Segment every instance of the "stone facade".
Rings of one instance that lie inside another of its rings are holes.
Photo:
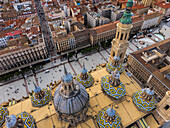
[[[158,70],[159,69],[155,66],[158,65],[159,65],[158,59],[160,58],[161,59],[159,56],[157,56],[157,59],[155,59],[153,58],[152,60],[148,61],[145,62],[141,57],[141,54],[147,52],[151,49],[156,49],[157,47],[164,51],[164,50],[168,49],[169,45],[169,39],[168,39],[158,43],[156,44],[158,45],[153,45],[149,47],[142,49],[144,50],[137,51],[133,53],[130,54],[128,59],[127,66],[127,67],[129,70],[133,75],[136,80],[146,87],[148,86],[153,88],[155,92],[155,93],[160,99],[163,98],[166,92],[167,91],[168,91],[170,86],[169,85],[169,80],[170,79],[166,78],[166,74],[167,74],[169,69],[168,66],[167,66],[163,68]],[[162,60],[163,60],[167,61],[165,56],[165,58],[163,59],[162,57]],[[162,71],[162,70],[166,68],[166,70]],[[157,54],[159,54],[158,52]]]
[[[166,122],[170,121],[170,91],[167,91],[165,95],[161,101],[157,104],[157,110],[156,108],[157,111]]]
[[[2,75],[9,72],[17,70],[20,68],[23,68],[28,66],[31,65],[41,62],[42,62],[48,57],[46,48],[44,44],[40,44],[38,45],[37,45],[33,47],[29,47],[29,46],[26,48],[18,48],[18,50],[16,51],[10,52],[6,52],[6,54],[4,54],[0,55],[0,75]]]
[[[110,54],[109,61],[112,61],[114,56],[119,56],[120,58],[119,62],[122,63],[126,52],[127,48],[129,44],[128,40],[130,31],[133,26],[132,24],[123,24],[119,22],[117,25],[117,27],[116,36],[114,40],[113,38],[111,52]]]
[[[154,13],[150,13],[146,15],[144,15],[143,19],[144,17],[144,21],[141,28],[143,29],[148,28],[153,26],[157,26],[160,22],[163,16],[163,13],[161,12],[152,12]]]

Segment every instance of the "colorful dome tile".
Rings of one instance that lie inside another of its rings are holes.
[[[120,64],[116,67],[114,67],[111,61],[107,63],[106,66],[106,71],[110,73],[116,69],[117,69],[118,72],[121,73],[125,70],[124,69],[122,65]]]
[[[31,100],[32,106],[36,107],[40,107],[45,105],[49,103],[51,101],[52,97],[51,91],[46,89],[42,89],[42,90],[44,93],[44,94],[43,98],[39,98],[41,99],[36,98],[35,94],[34,92],[31,98]]]
[[[81,79],[80,74],[77,75],[76,80],[76,81],[80,83],[86,88],[91,87],[94,83],[94,78],[90,75],[92,74],[87,73],[88,77],[86,80]]]
[[[155,98],[152,96],[154,93],[153,91],[149,91],[149,89],[143,89],[139,91],[138,91],[132,95],[133,99],[133,102],[140,110],[149,111],[153,110],[156,106]],[[148,100],[144,98],[142,94],[143,94],[144,90],[150,97],[150,99]]]
[[[15,116],[16,115],[11,115],[7,117],[7,119],[6,124],[7,128],[10,128],[14,126],[18,123],[18,121],[17,123],[18,119],[22,119],[22,122],[20,122],[23,126],[23,128],[36,128],[34,120],[32,116],[33,115],[31,115],[28,113],[24,111],[25,112],[22,112],[20,113]]]
[[[5,121],[5,117],[9,115],[9,113],[7,109],[7,108],[0,106],[0,126],[2,126]]]
[[[98,112],[97,121],[98,124],[100,128],[120,128],[121,126],[121,119],[116,111],[112,108],[106,108],[108,107],[104,108]]]
[[[112,86],[109,82],[109,79],[110,75],[107,75],[101,78],[101,85],[102,89],[106,92],[106,94],[110,95],[112,97],[116,98],[116,99],[120,98],[126,94],[125,90],[125,86],[121,81],[120,84],[116,87]]]

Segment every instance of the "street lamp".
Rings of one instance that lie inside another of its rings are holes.
[[[30,68],[33,74],[34,75],[35,75],[35,71],[33,69],[31,64],[30,67]]]
[[[19,71],[21,74],[23,78],[24,80],[25,78],[23,73],[20,68]]]

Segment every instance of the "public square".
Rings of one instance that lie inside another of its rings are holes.
[[[30,91],[34,90],[34,86],[33,82],[35,83],[42,88],[46,88],[48,83],[49,85],[51,81],[52,82],[60,80],[64,73],[63,66],[64,63],[67,69],[74,77],[81,72],[82,67],[84,62],[84,64],[88,71],[96,68],[96,65],[102,64],[107,62],[108,60],[111,49],[111,45],[108,49],[101,48],[99,53],[95,50],[90,53],[88,53],[84,55],[80,53],[77,54],[78,62],[77,60],[76,62],[74,58],[70,58],[70,62],[65,58],[64,62],[59,59],[51,62],[45,65],[44,66],[42,70],[36,72],[36,76],[28,74],[27,78],[25,80],[21,78],[0,83],[0,103],[7,102],[8,100],[13,98],[17,100],[22,98],[22,96],[28,96]],[[170,38],[170,22],[166,23],[161,22],[160,26],[156,28],[153,29],[153,32],[146,35],[144,38],[138,39],[138,42],[135,42],[133,38],[130,41],[128,49],[127,47],[126,55],[128,55],[132,52],[139,50],[138,48],[144,48],[157,42],[153,38],[158,38],[161,42],[161,39],[155,35],[154,34],[154,33],[158,33],[159,31],[165,35],[165,39]],[[146,43],[144,44],[140,44],[139,41],[142,41]],[[45,73],[46,70],[49,70],[49,73]],[[148,37],[149,34],[153,36],[152,37]]]

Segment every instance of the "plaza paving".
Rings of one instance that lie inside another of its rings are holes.
[[[30,92],[35,89],[34,88],[33,82],[37,84],[38,81],[38,85],[43,88],[46,88],[47,84],[51,84],[49,83],[52,82],[60,80],[63,75],[64,72],[62,63],[66,63],[65,65],[68,71],[68,72],[72,73],[73,76],[75,76],[81,72],[81,68],[84,62],[85,65],[88,71],[92,69],[96,68],[96,65],[104,63],[108,60],[111,49],[111,47],[106,49],[106,50],[102,48],[100,52],[95,51],[87,55],[83,55],[80,53],[77,55],[79,59],[76,61],[68,62],[66,58],[63,62],[59,59],[49,63],[45,65],[41,72],[37,73],[36,76],[28,76],[28,77],[25,82],[24,79],[15,80],[14,82],[4,83],[0,83],[0,103],[5,102],[12,98],[19,99],[23,97],[21,96],[26,96],[28,95],[26,86],[27,88],[28,86],[28,92]],[[134,40],[131,40],[127,49],[126,54],[128,55],[132,52],[136,51],[138,46],[139,47],[143,48],[153,44],[157,42],[153,41],[153,37],[157,37],[153,35],[153,33],[157,33],[159,28],[155,28],[152,33],[152,34],[152,38],[147,37],[139,39],[139,41],[144,41],[145,45],[140,44],[139,42],[135,43]],[[165,35],[165,39],[170,38],[170,22],[166,23],[161,22],[161,27],[160,32],[161,32]],[[49,73],[45,73],[44,69],[48,69],[50,71]],[[74,58],[69,59],[74,61]],[[87,58],[88,59],[83,58],[86,56]],[[37,78],[37,82],[36,83],[36,78]]]

